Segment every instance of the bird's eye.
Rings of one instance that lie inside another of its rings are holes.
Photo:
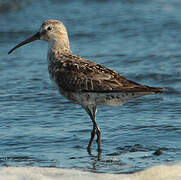
[[[52,27],[50,26],[46,29],[50,31],[52,30]]]

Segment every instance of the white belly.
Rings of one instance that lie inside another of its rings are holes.
[[[119,106],[123,104],[129,100],[145,95],[146,94],[139,92],[141,93],[128,93],[122,92],[124,93],[80,93],[74,93],[72,94],[76,102],[77,103],[82,105],[85,106]]]

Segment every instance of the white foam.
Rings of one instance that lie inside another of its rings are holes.
[[[0,170],[0,180],[181,180],[181,164],[176,164],[178,165],[167,166],[165,165],[155,166],[146,170],[132,174],[103,174],[80,171],[81,170],[68,169],[56,168],[52,168],[30,167],[1,167]]]

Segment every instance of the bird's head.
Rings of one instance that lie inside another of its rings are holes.
[[[58,46],[60,46],[60,48],[68,48],[69,50],[69,42],[66,28],[65,27],[62,22],[61,22],[57,20],[47,20],[49,21],[45,21],[41,26],[39,31],[34,35],[20,43],[9,51],[8,54],[12,53],[14,50],[24,45],[36,40],[43,40],[48,42],[50,46],[52,46],[56,44]]]

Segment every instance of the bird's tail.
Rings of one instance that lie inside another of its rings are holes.
[[[161,88],[153,87],[146,86],[149,90],[151,92],[155,94],[156,94],[159,93],[157,94],[163,93],[166,89],[165,88]]]

